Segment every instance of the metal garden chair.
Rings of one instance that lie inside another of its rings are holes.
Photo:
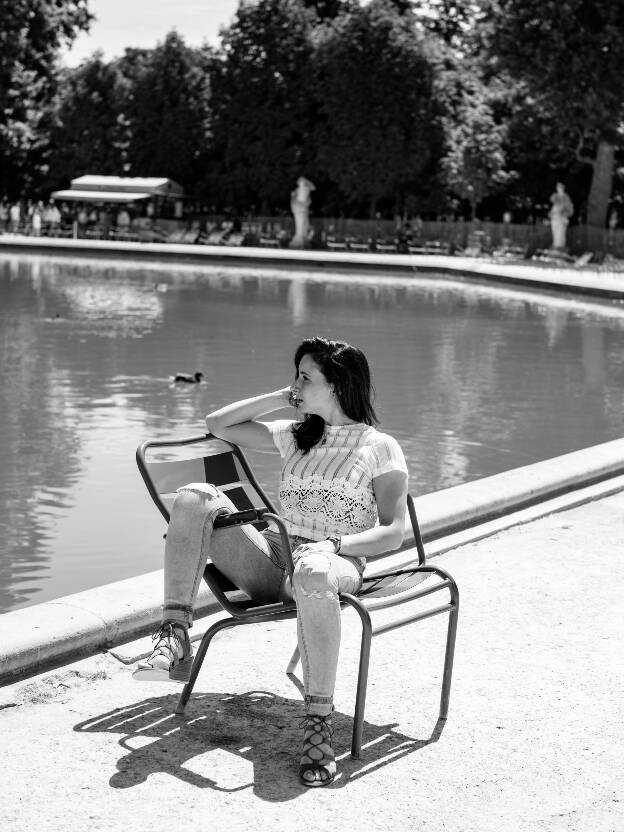
[[[362,630],[351,755],[355,759],[360,758],[370,652],[372,637],[411,623],[445,613],[449,613],[439,715],[440,719],[447,719],[459,602],[458,589],[452,577],[443,569],[426,564],[424,549],[412,498],[408,494],[408,510],[418,556],[418,565],[365,576],[358,595],[340,594],[340,602],[355,609],[361,620]],[[213,527],[220,528],[249,523],[260,529],[274,523],[281,535],[291,577],[293,569],[292,556],[286,527],[257,481],[242,451],[236,446],[209,434],[176,440],[147,441],[140,445],[136,455],[138,467],[150,494],[167,523],[176,489],[191,482],[206,482],[215,485],[231,499],[238,511],[229,515],[218,517]],[[190,679],[181,693],[176,712],[183,714],[212,639],[221,630],[235,626],[296,618],[295,602],[259,603],[246,596],[209,561],[203,576],[214,596],[228,616],[215,622],[203,635],[193,662]],[[448,589],[448,598],[438,605],[425,610],[413,611],[373,628],[370,613],[434,595]],[[296,648],[286,672],[293,672],[299,660],[299,652]],[[420,586],[425,579],[435,577],[440,580]],[[385,556],[367,557],[368,564]]]

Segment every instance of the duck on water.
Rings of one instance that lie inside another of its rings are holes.
[[[205,375],[201,372],[195,372],[194,374],[184,373],[177,373],[173,378],[173,382],[190,383],[200,383]]]

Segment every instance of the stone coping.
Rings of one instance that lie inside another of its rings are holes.
[[[415,500],[424,541],[435,539],[490,520],[508,513],[526,508],[537,503],[624,473],[624,438],[604,443],[439,491],[419,497]]]
[[[562,290],[574,293],[624,299],[624,273],[595,271],[587,267],[580,268],[555,266],[530,262],[495,262],[490,259],[445,255],[423,255],[387,254],[372,252],[340,252],[321,250],[268,249],[256,247],[237,247],[168,243],[150,243],[64,238],[30,237],[4,233],[0,238],[0,250],[82,255],[90,257],[109,257],[120,256],[135,259],[235,265],[328,268],[338,271],[372,271],[387,274],[413,274],[443,271],[457,276],[474,277],[511,284]]]
[[[532,506],[546,505],[543,514],[591,499],[595,496],[574,493],[603,482],[603,491],[624,489],[624,439],[612,441],[416,498],[415,502],[422,534],[429,554],[444,550],[444,539],[448,542],[447,549],[501,530],[497,518],[507,518],[506,526],[533,518],[525,513]],[[33,674],[46,668],[117,646],[150,632],[160,620],[162,592],[162,570],[157,571],[0,615],[0,683],[7,683],[20,676]],[[409,521],[406,517],[406,532],[404,545],[399,553],[370,562],[370,573],[415,562],[417,558]],[[216,612],[219,605],[203,585],[197,607],[197,617]],[[473,529],[467,537],[457,533]]]

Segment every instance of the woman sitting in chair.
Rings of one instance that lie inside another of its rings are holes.
[[[210,486],[193,485],[179,490],[172,511],[165,553],[165,600],[162,623],[153,654],[134,671],[135,679],[188,680],[193,656],[187,629],[192,623],[193,605],[208,554],[217,568],[237,586],[257,601],[295,600],[297,606],[298,642],[302,661],[306,711],[303,750],[298,777],[305,786],[326,786],[336,774],[331,722],[341,629],[340,592],[356,594],[361,586],[366,557],[397,549],[403,540],[408,478],[404,455],[395,439],[374,429],[376,418],[371,402],[371,383],[368,362],[358,347],[317,337],[302,341],[295,354],[296,377],[292,387],[239,401],[206,416],[209,433],[245,448],[280,451],[283,462],[279,493],[281,513],[290,537],[295,568],[291,587],[279,534],[271,529],[261,532],[250,525],[215,530],[209,542],[203,538],[207,500],[214,507],[216,490]],[[262,417],[291,404],[302,417],[298,420],[259,421]],[[216,497],[219,506],[235,510],[227,497]]]

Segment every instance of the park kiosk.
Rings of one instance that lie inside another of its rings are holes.
[[[73,201],[83,203],[105,204],[109,203],[118,205],[151,201],[155,216],[174,216],[181,215],[184,193],[183,187],[173,180],[165,177],[129,177],[90,175],[84,175],[72,180],[69,189],[58,190],[51,193],[51,198],[60,201]]]

